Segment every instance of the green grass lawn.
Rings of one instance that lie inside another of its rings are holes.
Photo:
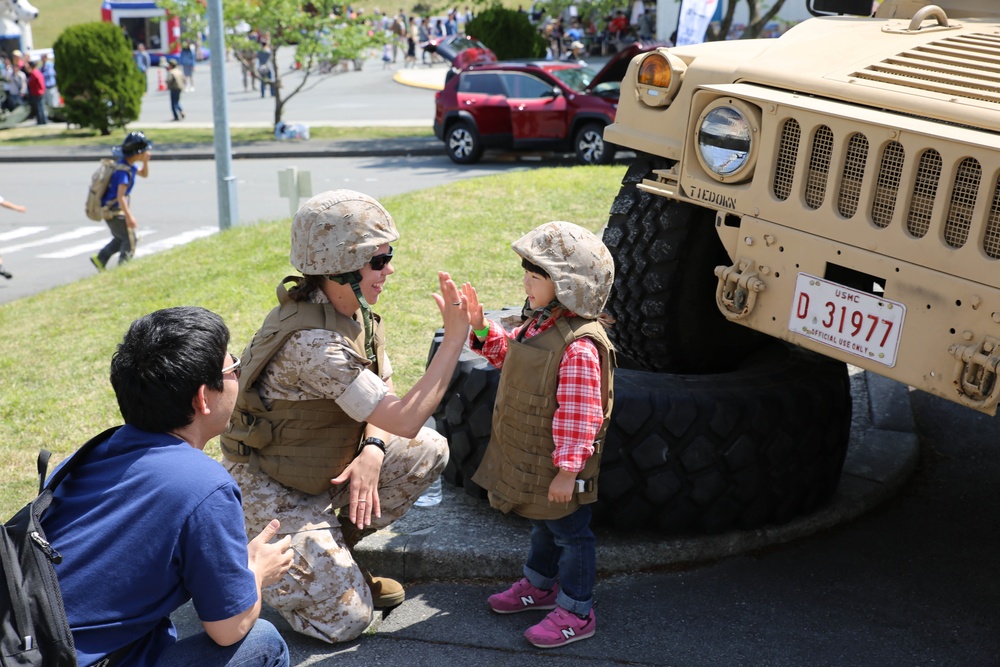
[[[136,129],[136,125],[123,129],[117,129],[107,136],[102,136],[95,130],[77,128],[73,129],[53,124],[39,126],[33,125],[3,130],[0,135],[5,145],[17,147],[38,146],[108,146],[119,145],[127,132]],[[433,136],[432,127],[342,127],[316,126],[310,128],[310,140],[366,140],[405,137]],[[173,145],[210,144],[214,142],[214,130],[207,128],[170,127],[145,130],[145,134],[158,146]],[[265,128],[238,128],[230,128],[231,141],[235,145],[261,141],[272,142],[277,141],[272,130]]]
[[[233,229],[28,298],[0,305],[0,387],[0,516],[6,519],[31,498],[36,489],[35,462],[39,448],[51,449],[57,462],[102,429],[121,422],[108,377],[110,357],[130,322],[155,309],[179,305],[200,305],[219,313],[231,328],[233,351],[240,352],[275,302],[274,289],[279,280],[293,271],[288,261],[289,219]],[[619,166],[547,168],[476,178],[382,200],[394,217],[401,233],[393,263],[397,269],[376,309],[387,319],[389,346],[397,392],[405,392],[421,375],[434,331],[442,320],[431,295],[437,289],[436,270],[449,270],[457,281],[472,281],[488,310],[523,303],[520,262],[509,244],[531,229],[550,220],[571,220],[595,232],[604,224],[626,168]],[[208,453],[219,456],[216,443]]]

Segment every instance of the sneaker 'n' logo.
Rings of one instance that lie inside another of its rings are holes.
[[[574,629],[570,627],[561,629],[561,633],[564,639],[568,639],[567,640],[576,636],[576,633]]]
[[[524,596],[520,597],[522,605],[526,606],[531,606],[535,604],[533,596]]]

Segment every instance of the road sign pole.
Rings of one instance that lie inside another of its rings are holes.
[[[222,0],[208,0],[207,5],[209,40],[211,51],[210,63],[213,97],[214,142],[217,183],[219,222],[220,230],[228,229],[238,222],[238,207],[236,185],[236,179],[232,172],[232,156],[228,117],[227,94],[225,79],[225,57],[226,51],[222,7]]]

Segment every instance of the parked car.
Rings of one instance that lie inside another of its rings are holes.
[[[437,93],[434,125],[435,135],[444,142],[449,156],[455,163],[468,164],[478,162],[485,149],[574,151],[583,164],[608,164],[614,159],[615,147],[606,144],[603,138],[604,127],[614,121],[618,101],[620,82],[633,55],[656,48],[659,44],[637,43],[613,56],[600,72],[580,63],[549,61],[505,62],[470,66],[450,78],[442,91]]]
[[[455,34],[431,40],[427,50],[440,56],[452,64],[452,68],[448,74],[449,78],[461,70],[473,65],[493,63],[498,62],[495,53],[477,39],[465,35]]]

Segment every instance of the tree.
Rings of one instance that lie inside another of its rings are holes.
[[[739,39],[748,39],[757,38],[782,7],[786,0],[771,0],[773,4],[762,14],[761,9],[761,0],[744,0],[748,6],[749,15],[746,27]],[[716,31],[711,25],[706,33],[706,41],[716,41],[725,39],[731,28],[736,7],[741,0],[732,0],[726,3],[726,8],[720,26]]]
[[[281,122],[285,105],[315,77],[335,71],[335,66],[342,61],[357,61],[369,49],[382,46],[387,39],[380,26],[371,24],[361,19],[350,19],[343,16],[343,6],[329,0],[303,4],[296,0],[222,0],[226,46],[261,85],[274,84],[274,124]],[[160,4],[171,14],[182,17],[187,35],[196,35],[204,29],[206,7],[198,0],[161,0]],[[258,70],[256,56],[261,44],[250,37],[250,29],[267,40],[271,50],[269,69]],[[279,50],[283,47],[294,47],[293,67],[302,76],[292,88],[286,78],[288,64],[280,61]]]
[[[59,64],[59,88],[64,100],[64,114],[68,123],[98,130],[103,135],[109,135],[111,127],[124,127],[138,118],[145,89],[144,77],[134,64],[132,46],[119,27],[110,23],[94,22],[74,25],[66,28],[53,45],[55,59]]]
[[[465,26],[466,33],[483,42],[496,54],[497,58],[503,60],[515,58],[537,58],[545,53],[545,41],[534,26],[530,22],[526,14],[514,10],[506,9],[497,3],[480,13]]]

